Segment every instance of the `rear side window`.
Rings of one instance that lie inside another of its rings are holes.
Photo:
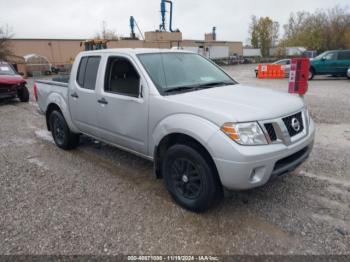
[[[77,77],[77,81],[80,86],[81,87],[87,89],[94,90],[95,88],[98,70],[100,62],[100,57],[92,56],[90,57],[83,57],[81,60],[78,71]]]
[[[339,55],[339,60],[350,60],[350,51],[340,51],[338,57]]]
[[[80,63],[78,71],[77,80],[78,84],[82,87],[84,86],[84,79],[88,57],[83,57],[80,62]]]

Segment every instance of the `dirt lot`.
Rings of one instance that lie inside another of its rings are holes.
[[[163,181],[156,180],[152,174],[152,164],[142,159],[108,146],[97,144],[85,137],[79,149],[69,152],[61,151],[53,144],[51,136],[46,130],[44,118],[36,111],[36,103],[0,102],[0,254],[186,254],[350,254],[350,80],[318,76],[310,85],[310,91],[306,98],[317,126],[317,132],[314,150],[310,159],[299,171],[258,189],[244,192],[231,192],[218,207],[204,214],[194,214],[186,211],[174,204],[163,186]],[[253,71],[254,65],[226,67],[226,70],[242,83],[266,87],[283,92],[287,91],[287,80],[256,80]]]

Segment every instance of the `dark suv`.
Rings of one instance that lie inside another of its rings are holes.
[[[343,76],[347,76],[347,70],[350,66],[350,50],[335,50],[331,51],[327,51],[314,58],[310,60],[310,69],[309,80],[313,79],[315,75],[324,75]]]

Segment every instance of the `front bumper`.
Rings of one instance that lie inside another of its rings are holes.
[[[220,131],[210,139],[208,146],[213,150],[214,160],[223,186],[229,189],[238,190],[243,190],[258,187],[263,185],[273,178],[293,171],[307,159],[313,147],[314,142],[315,128],[313,121],[311,121],[309,127],[307,135],[296,142],[288,145],[282,143],[259,146],[242,146],[235,143]]]
[[[0,93],[0,99],[4,99],[13,98],[17,97],[17,92],[12,92],[10,93]]]
[[[17,97],[18,93],[18,91],[19,87],[16,85],[10,86],[12,85],[0,86],[0,99],[11,98]]]

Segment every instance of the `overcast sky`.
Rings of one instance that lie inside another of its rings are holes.
[[[119,35],[126,36],[130,34],[129,23],[129,18],[132,14],[136,19],[142,31],[151,31],[159,28],[160,18],[160,0],[48,0],[0,0],[0,26],[8,24],[12,29],[15,38],[91,38],[101,29],[103,20],[107,23],[107,28],[115,30]],[[248,37],[248,27],[251,15],[262,16],[269,16],[282,25],[286,23],[290,13],[303,10],[314,12],[317,9],[331,8],[337,5],[349,7],[349,0],[262,0],[258,1],[248,0],[174,0],[174,19],[173,27],[182,30],[184,39],[203,39],[205,32],[210,32],[213,25],[217,26],[218,40],[246,41]]]

